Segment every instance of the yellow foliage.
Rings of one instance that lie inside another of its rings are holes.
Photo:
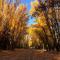
[[[19,11],[20,9],[22,11],[24,6],[22,5],[20,5],[19,7]]]
[[[2,7],[2,0],[0,0],[0,10]]]
[[[32,27],[31,27],[27,29],[27,32],[30,34],[34,33],[33,32],[33,31]]]
[[[7,14],[9,9],[8,6],[10,6],[6,3],[5,2],[3,10],[4,14]]]
[[[15,4],[8,4],[8,3],[4,3],[2,9],[3,9],[3,11],[0,9],[0,31],[2,31],[4,28],[5,27],[5,24],[8,24],[8,25],[6,25],[6,26],[8,26],[9,29],[10,29],[10,32],[14,31],[13,34],[15,33],[15,35],[19,34],[20,32],[22,32],[26,25],[27,20],[28,16],[26,11],[26,6],[25,5],[20,5],[16,7],[16,5]],[[0,5],[2,0],[0,0]],[[15,33],[16,32],[16,33]],[[18,32],[18,33],[17,33]]]
[[[14,27],[16,22],[15,22],[13,19],[11,23],[12,27],[11,25],[11,31]]]
[[[37,18],[36,22],[39,24],[41,24],[39,25],[44,27],[46,24],[46,20],[44,16],[40,16],[42,17]]]
[[[21,4],[17,7],[18,12],[19,11],[26,11],[26,6]]]
[[[39,4],[38,0],[34,0],[36,1],[31,2],[31,6],[32,8],[36,8]]]
[[[30,13],[31,15],[36,11],[34,7],[33,9],[30,10]]]
[[[37,8],[39,4],[38,0],[34,0],[36,1],[31,2],[31,7],[30,12],[31,16],[36,10],[34,9]]]
[[[29,47],[32,46],[32,40],[29,40],[28,43]]]

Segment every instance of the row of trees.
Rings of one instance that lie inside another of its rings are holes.
[[[43,32],[42,33],[36,30],[37,34],[39,35],[41,41],[42,39],[44,46],[45,49],[47,49],[47,50],[58,50],[59,51],[60,50],[60,29],[59,29],[59,20],[57,20],[57,18],[56,18],[56,12],[54,8],[55,8],[54,0],[52,1],[52,0],[49,0],[49,3],[47,3],[48,1],[42,2],[41,0],[35,0],[34,2],[31,3],[32,8],[31,8],[30,13],[32,16],[36,18],[36,21],[35,22],[37,22],[39,28],[41,28]],[[56,5],[58,6],[58,1]],[[42,34],[43,33],[43,34]]]
[[[40,0],[36,0],[32,2],[31,5],[30,15],[36,19],[35,22],[37,23],[34,25],[31,26],[33,27],[27,27],[27,22],[29,17],[27,11],[27,9],[25,5],[21,5],[21,4],[17,6],[17,5],[13,3],[14,4],[5,3],[7,2],[3,3],[3,6],[1,6],[0,11],[0,48],[3,49],[14,49],[16,47],[28,47],[29,44],[29,47],[34,46],[36,48],[43,48],[43,47],[48,50],[58,50],[59,52],[60,48],[60,34],[59,21],[56,17],[56,12],[54,8],[55,8],[55,5],[52,0],[49,0],[49,3],[46,2],[48,1],[43,2]],[[27,37],[30,39],[33,39],[31,40],[27,40],[27,43],[26,40],[26,34],[31,37]]]
[[[14,4],[12,4],[4,3],[2,8],[0,10],[0,48],[3,49],[14,49],[16,47],[20,47],[21,45],[20,44],[21,40],[24,40],[24,36],[26,33],[26,27],[28,19],[27,11],[26,6],[21,4],[18,6],[17,6]]]

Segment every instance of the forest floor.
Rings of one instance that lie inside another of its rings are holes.
[[[53,51],[49,52],[43,51],[42,50],[30,49],[16,49],[12,51],[8,50],[6,50],[0,51],[0,60],[60,60],[60,52],[51,52]]]

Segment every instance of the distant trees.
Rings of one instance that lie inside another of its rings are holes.
[[[31,25],[27,30],[28,35],[27,39],[28,37],[28,43],[29,47],[33,47],[31,48],[35,47],[33,48],[39,48],[37,47],[41,44],[39,44],[40,40],[39,42],[39,37],[36,32],[38,30],[35,26],[34,28],[34,25]]]

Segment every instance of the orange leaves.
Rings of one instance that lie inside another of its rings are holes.
[[[4,3],[2,9],[1,11],[0,9],[0,20],[2,20],[2,23],[0,29],[3,25],[3,28],[5,24],[8,23],[8,25],[7,25],[10,30],[13,31],[13,29],[16,33],[17,35],[19,33],[22,32],[26,25],[27,19],[28,21],[27,9],[25,5],[21,5],[21,4],[18,6],[17,6],[14,4],[12,4]],[[3,10],[3,11],[2,12],[2,10]],[[17,33],[17,32],[18,32],[18,33]]]

